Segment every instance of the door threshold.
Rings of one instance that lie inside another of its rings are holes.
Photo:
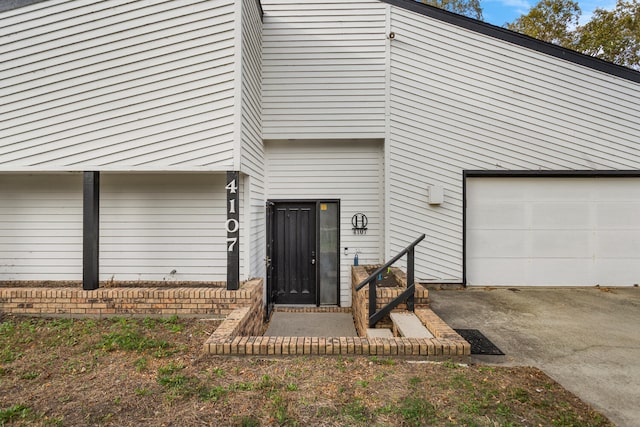
[[[317,305],[313,304],[280,304],[276,303],[275,305],[274,303],[274,307],[293,308],[307,308],[314,307],[312,308],[318,307]]]
[[[351,313],[352,311],[351,307],[342,307],[335,305],[324,305],[320,306],[312,305],[302,305],[280,304],[275,304],[273,308],[273,312],[297,312],[304,313],[302,312],[313,313]]]

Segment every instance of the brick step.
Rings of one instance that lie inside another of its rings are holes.
[[[406,312],[392,312],[390,315],[396,335],[409,338],[434,338],[430,331],[426,328],[420,320],[414,313]]]
[[[392,329],[384,328],[368,328],[366,334],[367,338],[394,338],[394,336],[391,330]]]

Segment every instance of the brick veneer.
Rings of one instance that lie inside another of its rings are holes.
[[[212,336],[205,344],[205,351],[211,354],[220,355],[272,355],[276,356],[299,355],[350,355],[403,356],[407,357],[416,356],[428,360],[448,360],[467,361],[470,354],[470,345],[465,341],[456,342],[441,339],[393,338],[330,337],[276,337],[254,336],[236,336],[216,337]]]
[[[181,288],[159,287],[154,288],[112,287],[89,291],[68,287],[59,288],[51,287],[0,287],[0,312],[22,315],[54,317],[158,316],[175,315],[183,317],[216,316],[225,319],[204,344],[204,349],[207,353],[219,355],[337,355],[405,356],[431,360],[450,360],[467,361],[470,354],[470,345],[460,337],[426,306],[426,289],[416,298],[419,308],[415,312],[434,335],[434,339],[343,337],[263,337],[264,325],[263,280],[257,279],[243,283],[239,291],[228,291],[223,287],[187,287]],[[335,307],[278,307],[283,311],[325,311],[348,312],[349,308]],[[380,297],[390,299],[389,289],[383,289]]]
[[[226,317],[239,307],[252,307],[261,313],[262,307],[262,279],[244,282],[238,291],[229,291],[222,287],[186,287],[180,288],[158,287],[154,288],[116,287],[100,288],[93,291],[85,291],[79,288],[65,287],[0,287],[0,312],[22,315],[56,317],[96,317],[119,316],[161,316],[176,315],[184,317],[198,317],[207,316]]]
[[[350,355],[415,357],[428,360],[445,360],[468,361],[470,354],[470,345],[427,307],[428,291],[420,286],[416,296],[416,314],[432,332],[435,338],[425,339],[397,337],[393,338],[341,337],[267,337],[251,331],[258,329],[254,310],[245,307],[234,310],[204,344],[205,352],[216,355],[267,355],[278,356],[301,355]],[[337,307],[302,308],[280,307],[276,311],[316,312],[344,311],[349,309]],[[387,288],[379,290],[381,299],[390,301],[400,291]],[[354,282],[361,274],[365,274],[360,281],[366,278],[365,270],[355,269]],[[354,304],[353,310],[354,314],[356,309]]]
[[[356,292],[355,287],[360,283],[368,278],[369,275],[366,270],[366,266],[352,266],[352,304],[355,326],[360,337],[366,336],[366,331],[368,327],[369,285]],[[398,268],[392,268],[391,270],[400,286],[396,288],[388,287],[378,287],[376,290],[376,308],[380,309],[397,297],[406,289],[406,274]],[[416,288],[414,300],[415,308],[428,308],[428,289],[417,283],[415,283]],[[391,319],[387,316],[375,325],[380,328],[392,328]],[[401,303],[392,311],[406,311],[406,303]],[[372,265],[374,268],[379,266]]]

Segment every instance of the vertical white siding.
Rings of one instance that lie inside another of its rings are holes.
[[[0,281],[48,280],[65,281],[82,281],[82,178],[81,174],[44,175],[0,174]]]
[[[231,169],[233,164],[234,94],[234,2],[230,0],[198,1],[194,0],[149,2],[121,0],[97,2],[86,0],[62,1],[53,0],[0,13],[0,138],[0,170],[100,170]]]
[[[340,297],[341,306],[351,306],[350,280],[350,267],[353,262],[354,250],[360,250],[360,263],[381,263],[383,247],[384,167],[383,162],[382,143],[374,141],[331,142],[323,141],[296,141],[294,142],[270,142],[266,143],[267,179],[267,198],[272,199],[312,200],[317,199],[340,199],[340,261],[341,276]],[[353,235],[351,217],[358,212],[365,213],[369,220],[368,230],[366,235]],[[349,247],[349,254],[344,256],[343,247]]]
[[[392,6],[392,29],[397,35],[391,43],[391,104],[388,172],[390,213],[388,234],[392,253],[399,250],[414,233],[425,232],[428,240],[418,252],[416,262],[418,277],[423,280],[462,280],[462,169],[541,169],[640,169],[640,85],[404,10]],[[445,203],[437,208],[427,205],[427,186],[440,182],[445,187]]]
[[[264,139],[353,138],[384,138],[385,76],[385,36],[386,6],[381,2],[366,0],[299,1],[295,0],[262,0],[264,11],[263,77]]]
[[[226,207],[225,178],[223,174],[103,174],[101,178],[100,259],[100,280],[226,281],[226,276]]]
[[[242,83],[241,118],[240,134],[241,142],[240,148],[241,160],[240,170],[249,176],[245,190],[248,194],[245,228],[249,227],[248,236],[247,255],[248,277],[264,277],[265,226],[264,165],[264,148],[262,140],[262,21],[260,9],[256,0],[242,0]]]

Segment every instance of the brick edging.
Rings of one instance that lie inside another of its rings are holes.
[[[447,360],[454,359],[466,362],[470,356],[470,344],[457,334],[430,309],[422,309],[415,311],[420,319],[426,319],[435,337],[430,339],[397,337],[392,338],[340,337],[272,337],[253,335],[239,335],[238,331],[245,329],[255,315],[247,306],[233,311],[204,344],[204,352],[214,355],[253,355],[276,356],[305,355],[353,355],[418,357],[429,360]]]

